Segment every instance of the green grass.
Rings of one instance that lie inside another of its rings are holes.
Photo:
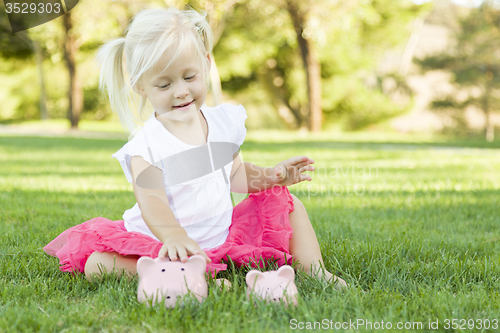
[[[296,281],[300,294],[299,306],[287,308],[280,305],[253,304],[245,298],[244,270],[229,270],[223,274],[234,284],[228,293],[209,285],[209,295],[202,304],[187,304],[182,308],[168,310],[161,306],[149,308],[136,302],[137,282],[108,277],[100,284],[91,284],[81,275],[73,276],[59,271],[57,259],[44,253],[42,247],[65,229],[97,216],[118,220],[135,202],[131,185],[127,183],[118,162],[110,156],[126,142],[122,140],[108,140],[19,136],[0,136],[0,235],[0,332],[60,331],[69,332],[105,331],[110,332],[212,332],[216,331],[245,332],[289,331],[295,322],[320,322],[324,319],[335,322],[366,320],[374,323],[422,322],[424,329],[407,331],[429,331],[429,322],[439,320],[439,331],[460,331],[445,328],[445,319],[500,319],[500,153],[498,141],[491,143],[422,139],[364,134],[309,136],[279,136],[272,132],[251,132],[242,148],[244,159],[262,166],[270,166],[293,155],[307,155],[315,160],[316,171],[312,173],[313,181],[291,186],[290,190],[304,203],[319,240],[327,269],[345,278],[354,287],[342,294],[329,285],[299,274]],[[491,327],[467,331],[498,331]],[[344,331],[383,331],[358,328]]]
[[[44,130],[50,131],[51,130],[62,131],[70,129],[70,121],[67,119],[48,119],[46,120],[32,120],[19,122],[17,121],[6,121],[0,122],[0,124],[7,125],[13,125],[23,129]],[[119,133],[123,133],[123,128],[118,121],[102,121],[80,120],[79,124],[78,126],[80,130],[85,131],[104,132]]]
[[[314,142],[319,143],[323,141],[327,141],[327,143],[334,141],[339,145],[346,142],[352,149],[352,144],[356,143],[361,146],[367,143],[383,145],[386,144],[409,144],[418,146],[422,145],[426,146],[430,145],[437,146],[494,148],[500,148],[500,140],[488,143],[482,136],[478,136],[466,138],[459,138],[437,134],[427,133],[407,133],[371,131],[357,132],[341,132],[337,130],[331,130],[317,134],[313,133],[284,130],[249,130],[247,134],[247,140],[264,143],[269,142],[283,143],[288,142],[294,142],[298,140],[302,142]],[[1,120],[0,125],[12,125],[19,129],[30,130],[44,132],[56,131],[60,133],[67,131],[70,127],[70,123],[68,119],[50,119],[46,120]],[[113,119],[104,121],[88,120],[83,119],[79,121],[78,129],[85,132],[94,132],[120,134],[125,138],[128,136],[123,133],[123,128],[120,123],[117,115],[113,114]]]

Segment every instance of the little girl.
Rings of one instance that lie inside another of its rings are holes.
[[[105,272],[135,275],[137,259],[141,256],[160,257],[185,262],[189,255],[200,254],[207,260],[207,269],[213,273],[227,268],[220,260],[230,258],[238,265],[261,264],[263,259],[274,259],[280,266],[298,260],[298,268],[314,276],[327,279],[341,286],[347,286],[343,280],[324,270],[319,245],[303,204],[286,187],[312,178],[303,172],[314,171],[313,160],[305,156],[292,157],[272,167],[262,168],[242,160],[239,149],[246,135],[245,121],[247,117],[244,107],[224,104],[212,108],[205,105],[211,60],[212,32],[204,16],[192,10],[182,11],[171,9],[146,9],[137,14],[128,28],[126,36],[106,43],[100,50],[98,58],[102,66],[99,86],[107,91],[113,110],[117,112],[124,127],[133,130],[138,119],[132,112],[129,103],[131,86],[140,102],[138,114],[142,114],[148,101],[154,109],[149,118],[131,140],[112,156],[119,161],[128,181],[132,184],[137,203],[123,214],[123,220],[112,221],[100,216],[65,230],[44,248],[47,253],[59,258],[62,271],[83,271],[89,280]],[[247,198],[233,208],[230,192],[251,193]],[[126,64],[128,79],[123,69],[123,59]]]

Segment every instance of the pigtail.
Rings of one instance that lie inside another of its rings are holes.
[[[211,28],[206,18],[207,14],[204,12],[200,13],[194,10],[186,10],[181,12],[190,20],[194,27],[201,41],[206,52],[210,54],[212,53],[213,43],[213,33]],[[205,71],[205,76],[207,83],[208,87],[210,79],[208,67],[204,65]],[[204,58],[205,54],[200,54],[201,57]]]
[[[103,45],[100,49],[96,58],[101,66],[99,84],[99,88],[103,94],[107,92],[112,110],[117,113],[124,129],[131,133],[136,127],[133,120],[133,115],[130,109],[128,102],[130,98],[130,90],[125,80],[125,75],[123,67],[123,57],[125,46],[125,38],[118,38]]]
[[[213,42],[213,33],[207,20],[206,19],[206,13],[199,13],[193,10],[189,10],[183,12],[191,21],[195,27],[202,41],[206,51],[210,53],[212,52]]]

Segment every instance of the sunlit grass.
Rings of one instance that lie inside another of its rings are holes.
[[[390,144],[398,144],[400,149],[415,149],[415,146],[427,145],[447,147],[491,148],[500,148],[500,140],[498,139],[493,142],[486,142],[483,137],[463,138],[457,138],[444,135],[428,133],[401,133],[394,131],[375,131],[345,132],[334,129],[325,130],[320,133],[312,133],[305,131],[277,130],[269,130],[249,129],[246,139],[254,142],[265,143],[273,142],[278,143],[290,143],[299,140],[303,143],[314,142],[318,143],[327,142],[335,142],[340,149],[343,144],[358,144],[360,149],[366,149],[365,144],[370,143],[371,145],[378,144],[380,149],[396,149]],[[68,119],[50,119],[46,120],[28,120],[20,122],[4,121],[3,125],[11,125],[26,130],[55,132],[64,133],[70,129],[70,123]],[[128,136],[123,133],[123,127],[114,113],[112,119],[104,121],[81,119],[78,126],[79,131],[84,131],[118,134],[123,134],[124,140]],[[405,143],[409,146],[401,146]]]
[[[21,122],[12,123],[7,123],[4,125],[11,125],[20,128],[25,129],[54,131],[58,131],[62,132],[70,129],[71,122],[67,119],[48,119],[46,120],[29,120]],[[123,128],[118,121],[105,121],[79,120],[78,128],[83,131],[110,132],[115,133],[119,133],[123,132]]]
[[[311,173],[313,180],[290,187],[290,191],[299,197],[307,209],[322,248],[326,268],[348,280],[354,287],[345,293],[339,293],[327,284],[299,275],[297,281],[301,300],[297,308],[250,303],[245,297],[244,270],[229,270],[221,275],[231,280],[233,288],[225,293],[210,284],[208,298],[200,305],[188,304],[183,308],[168,310],[160,306],[148,308],[136,302],[137,283],[110,277],[98,285],[89,284],[82,275],[73,276],[59,272],[57,259],[45,254],[41,248],[66,228],[98,216],[119,220],[125,210],[135,205],[135,197],[117,161],[110,156],[127,141],[68,138],[0,136],[0,234],[0,332],[29,331],[94,331],[127,332],[206,331],[249,332],[288,331],[294,318],[298,322],[347,322],[359,319],[375,322],[422,322],[424,331],[428,331],[428,321],[440,321],[439,331],[445,331],[444,319],[497,319],[500,312],[500,215],[500,151],[493,145],[470,142],[461,149],[462,141],[413,141],[388,137],[378,140],[365,133],[340,138],[327,135],[311,139],[262,132],[258,135],[250,132],[242,148],[244,160],[263,166],[272,166],[284,159],[297,155],[307,155],[315,160],[316,171]],[[497,331],[490,326],[489,332]]]

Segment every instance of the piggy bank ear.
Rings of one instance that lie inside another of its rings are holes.
[[[253,288],[256,282],[260,280],[264,279],[264,274],[261,272],[257,270],[252,270],[248,272],[246,276],[246,282],[248,287]]]
[[[187,261],[187,263],[193,266],[200,274],[204,274],[206,270],[206,261],[204,257],[200,255],[194,255],[190,257],[189,257]]]
[[[152,258],[145,256],[141,257],[140,257],[137,262],[137,271],[139,275],[139,276],[143,275],[146,270],[151,266],[155,264],[155,262]]]
[[[292,282],[294,281],[295,273],[292,267],[288,265],[285,265],[278,269],[277,274],[277,276],[283,277]]]

